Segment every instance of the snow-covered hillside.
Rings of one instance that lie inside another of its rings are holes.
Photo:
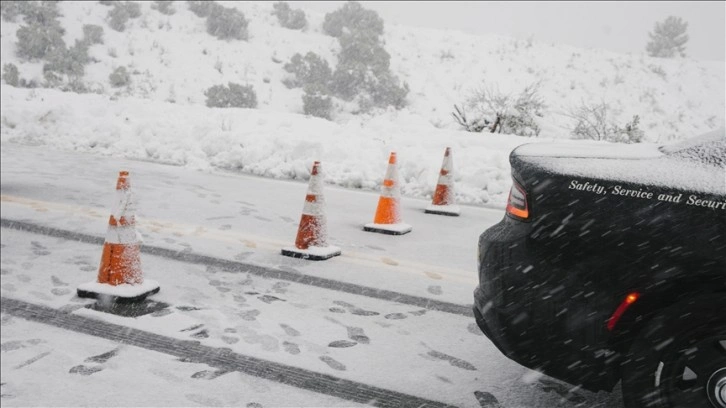
[[[98,94],[75,94],[43,89],[28,90],[2,85],[2,141],[49,145],[53,147],[173,163],[202,169],[221,168],[280,178],[306,178],[312,161],[323,159],[328,182],[355,188],[376,189],[384,175],[387,152],[396,149],[401,157],[403,195],[431,197],[445,146],[453,146],[458,200],[469,204],[504,203],[509,182],[507,155],[512,148],[523,143],[569,138],[573,120],[567,114],[584,102],[601,101],[610,104],[620,124],[639,114],[646,141],[660,143],[690,137],[724,125],[724,63],[627,55],[496,36],[474,36],[455,31],[430,30],[386,24],[384,38],[393,73],[409,84],[408,107],[361,116],[338,114],[332,122],[302,115],[301,89],[288,89],[281,81],[287,74],[282,67],[296,53],[314,51],[335,67],[338,41],[322,32],[323,15],[306,10],[309,27],[303,32],[282,28],[272,13],[273,2],[222,2],[225,6],[239,8],[249,21],[249,41],[222,41],[206,33],[205,20],[190,12],[185,2],[176,2],[173,16],[152,9],[152,2],[140,2],[142,17],[130,20],[124,33],[112,30],[107,22],[108,7],[95,2],[60,2],[59,7],[67,45],[82,37],[84,23],[104,27],[104,43],[89,48],[94,62],[86,66],[84,82]],[[504,92],[519,92],[524,85],[541,80],[541,92],[547,107],[541,120],[542,134],[536,139],[506,135],[476,134],[463,132],[451,116],[454,104],[462,104],[474,89],[483,85],[497,87]],[[252,85],[257,93],[258,110],[206,108],[204,91],[211,86],[230,82]],[[22,78],[43,83],[42,62],[30,62],[17,57],[15,44],[22,17],[13,22],[2,21],[1,61],[17,65]],[[130,67],[131,87],[120,90],[109,85],[109,74],[120,65]]]

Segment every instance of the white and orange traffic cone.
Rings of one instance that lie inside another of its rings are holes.
[[[432,202],[425,210],[426,213],[454,216],[460,216],[460,207],[455,205],[454,194],[453,167],[453,161],[450,147],[446,147],[445,153],[438,181]]]
[[[118,210],[110,218],[97,280],[79,285],[77,291],[78,297],[97,298],[101,297],[108,300],[117,301],[139,301],[159,291],[160,287],[157,282],[143,278],[140,260],[140,239],[136,232],[133,197],[130,190],[130,185],[127,171],[120,171],[116,188],[118,203]]]
[[[342,254],[340,248],[327,244],[327,228],[324,210],[324,202],[322,176],[322,168],[319,161],[315,161],[313,167],[297,235],[295,243],[295,247],[287,247],[282,249],[282,255],[312,260],[325,260]]]
[[[396,153],[391,151],[389,162],[377,208],[373,223],[364,224],[364,230],[367,231],[395,235],[402,235],[412,231],[412,226],[401,221],[400,208],[400,189],[396,164]]]

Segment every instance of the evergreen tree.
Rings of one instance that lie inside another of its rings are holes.
[[[651,40],[646,47],[648,54],[653,57],[672,58],[678,55],[685,58],[685,43],[690,39],[686,32],[688,23],[683,21],[680,17],[670,16],[665,21],[655,23],[654,32],[648,34]]]

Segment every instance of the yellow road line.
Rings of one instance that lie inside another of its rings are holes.
[[[175,221],[137,217],[137,227],[142,232],[158,234],[170,234],[177,237],[189,236],[243,245],[249,248],[271,252],[279,253],[281,248],[291,246],[293,242],[282,241],[249,234],[243,234],[236,232],[213,230],[200,225],[181,223]],[[448,280],[471,284],[477,284],[476,271],[471,271],[433,265],[403,259],[384,256],[377,256],[344,248],[343,254],[338,259],[353,264],[379,269],[384,268],[388,270],[414,274],[436,280]],[[102,214],[99,210],[95,209],[61,203],[36,200],[28,198],[2,194],[0,198],[0,202],[13,204],[29,207],[39,212],[62,212],[99,220],[108,218],[110,214]]]

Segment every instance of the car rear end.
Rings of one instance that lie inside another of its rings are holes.
[[[613,261],[592,256],[592,244],[587,236],[597,215],[596,205],[597,195],[573,203],[567,187],[570,179],[542,170],[514,151],[510,159],[512,167],[512,185],[503,221],[483,232],[479,239],[479,285],[475,291],[474,313],[479,327],[505,355],[524,366],[591,390],[610,390],[618,380],[617,359],[607,343],[611,335],[606,323],[614,309],[612,294],[622,290],[619,285],[626,283],[605,279],[594,272]],[[574,242],[571,237],[584,234],[581,239]]]

